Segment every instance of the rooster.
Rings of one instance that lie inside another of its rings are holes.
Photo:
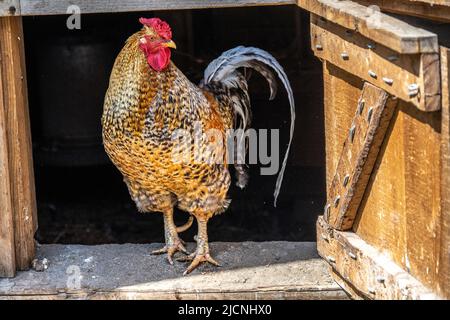
[[[227,140],[229,130],[234,128],[247,129],[250,125],[251,117],[247,78],[241,73],[240,68],[251,68],[263,75],[268,81],[271,93],[270,99],[274,98],[277,88],[275,74],[279,77],[287,91],[291,109],[290,140],[276,184],[275,201],[278,196],[293,134],[295,114],[293,94],[287,76],[275,58],[265,51],[251,47],[238,47],[225,52],[218,58],[210,63],[204,72],[204,77],[199,85],[192,84],[186,77],[171,61],[171,49],[176,49],[170,26],[158,18],[141,18],[142,29],[131,36],[117,57],[111,73],[109,85],[105,98],[102,119],[102,133],[105,151],[122,174],[131,196],[140,212],[159,212],[163,214],[165,235],[165,246],[153,254],[167,253],[168,262],[173,265],[173,256],[177,251],[186,254],[181,260],[190,262],[184,274],[189,273],[205,261],[219,267],[218,262],[211,256],[208,242],[207,223],[210,218],[226,210],[230,202],[227,195],[231,180],[226,158],[231,151]],[[179,142],[173,135],[180,129],[194,135],[197,123],[205,130],[213,130],[220,134],[201,141],[193,146]],[[178,234],[191,226],[194,216],[198,224],[197,245],[195,252],[189,254]],[[182,161],[175,161],[173,155],[176,148],[187,151],[197,148],[202,153],[224,161],[200,161],[192,155]],[[244,187],[248,179],[245,166],[242,162],[234,161],[238,187]],[[173,214],[175,206],[191,215],[185,226],[177,227],[174,223]],[[211,142],[216,138],[221,141]]]

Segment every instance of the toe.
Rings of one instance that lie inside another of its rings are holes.
[[[203,259],[202,260],[202,256],[196,256],[192,261],[188,268],[187,268],[183,274],[184,275],[186,275],[193,271],[193,270],[199,266]]]
[[[170,247],[167,252],[167,259],[170,264],[173,265],[173,260],[172,258],[175,253],[177,250],[177,248],[175,247]]]
[[[181,262],[192,261],[194,258],[194,254],[188,254],[188,255],[177,258],[176,260]]]
[[[167,253],[167,257],[168,261],[172,266],[173,264],[173,257],[175,253],[179,251],[185,254],[189,254],[188,253],[184,245],[179,241],[174,244],[168,245],[167,245],[161,249],[152,251],[152,255],[157,255]]]
[[[151,253],[154,255],[159,255],[167,252],[167,248],[165,247],[162,248],[157,250],[152,251]]]
[[[220,264],[208,254],[206,254],[205,257],[206,261],[214,265],[214,266],[221,267],[221,264]]]
[[[180,242],[179,246],[178,244],[178,249],[182,252],[186,254],[188,254],[188,253],[184,245],[184,243]]]
[[[206,262],[208,262],[215,266],[219,267],[221,266],[216,260],[211,257],[209,253],[206,254],[196,255],[194,257],[188,256],[184,261],[188,260],[192,260],[191,264],[189,266],[182,275],[186,275],[188,274],[198,267],[201,263]]]

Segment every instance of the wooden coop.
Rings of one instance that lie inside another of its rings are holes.
[[[29,298],[214,298],[341,299],[346,297],[372,299],[450,299],[450,0],[345,1],[331,0],[227,0],[215,1],[191,0],[78,1],[2,0],[0,6],[0,275],[0,299]],[[27,82],[23,19],[29,16],[66,15],[69,5],[78,5],[82,14],[256,6],[284,5],[293,10],[301,10],[308,18],[306,26],[299,24],[300,32],[309,32],[308,49],[322,65],[323,101],[314,101],[315,108],[321,108],[324,141],[326,193],[323,212],[310,214],[316,219],[316,243],[282,243],[277,242],[244,243],[242,252],[228,252],[224,243],[212,244],[226,252],[225,257],[237,263],[223,271],[179,279],[170,274],[146,278],[138,264],[154,268],[154,262],[142,247],[133,245],[134,255],[126,247],[114,246],[40,245],[36,243],[37,213]],[[106,274],[110,279],[101,282],[98,274],[83,273],[83,279],[89,278],[89,284],[71,287],[66,279],[79,272],[77,259],[87,265],[99,255],[103,260],[85,270]],[[262,252],[258,264],[248,260],[246,249]],[[50,264],[44,272],[27,271],[33,263],[34,269],[46,269],[44,256],[49,256]],[[290,253],[292,260],[280,258],[280,253]],[[129,273],[139,273],[138,279],[129,279]],[[128,270],[117,269],[121,263]]]

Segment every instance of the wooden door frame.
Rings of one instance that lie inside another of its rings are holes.
[[[28,269],[35,253],[35,247],[34,234],[37,229],[37,218],[31,138],[28,101],[22,17],[18,16],[0,18],[0,105],[0,142],[2,146],[0,150],[0,173],[1,177],[0,188],[0,228],[2,232],[0,238],[0,276],[15,276],[15,270],[23,270]]]

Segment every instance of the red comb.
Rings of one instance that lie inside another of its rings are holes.
[[[139,21],[142,24],[152,28],[156,31],[161,38],[166,39],[168,40],[172,38],[172,34],[170,26],[164,21],[158,18],[140,18]]]

